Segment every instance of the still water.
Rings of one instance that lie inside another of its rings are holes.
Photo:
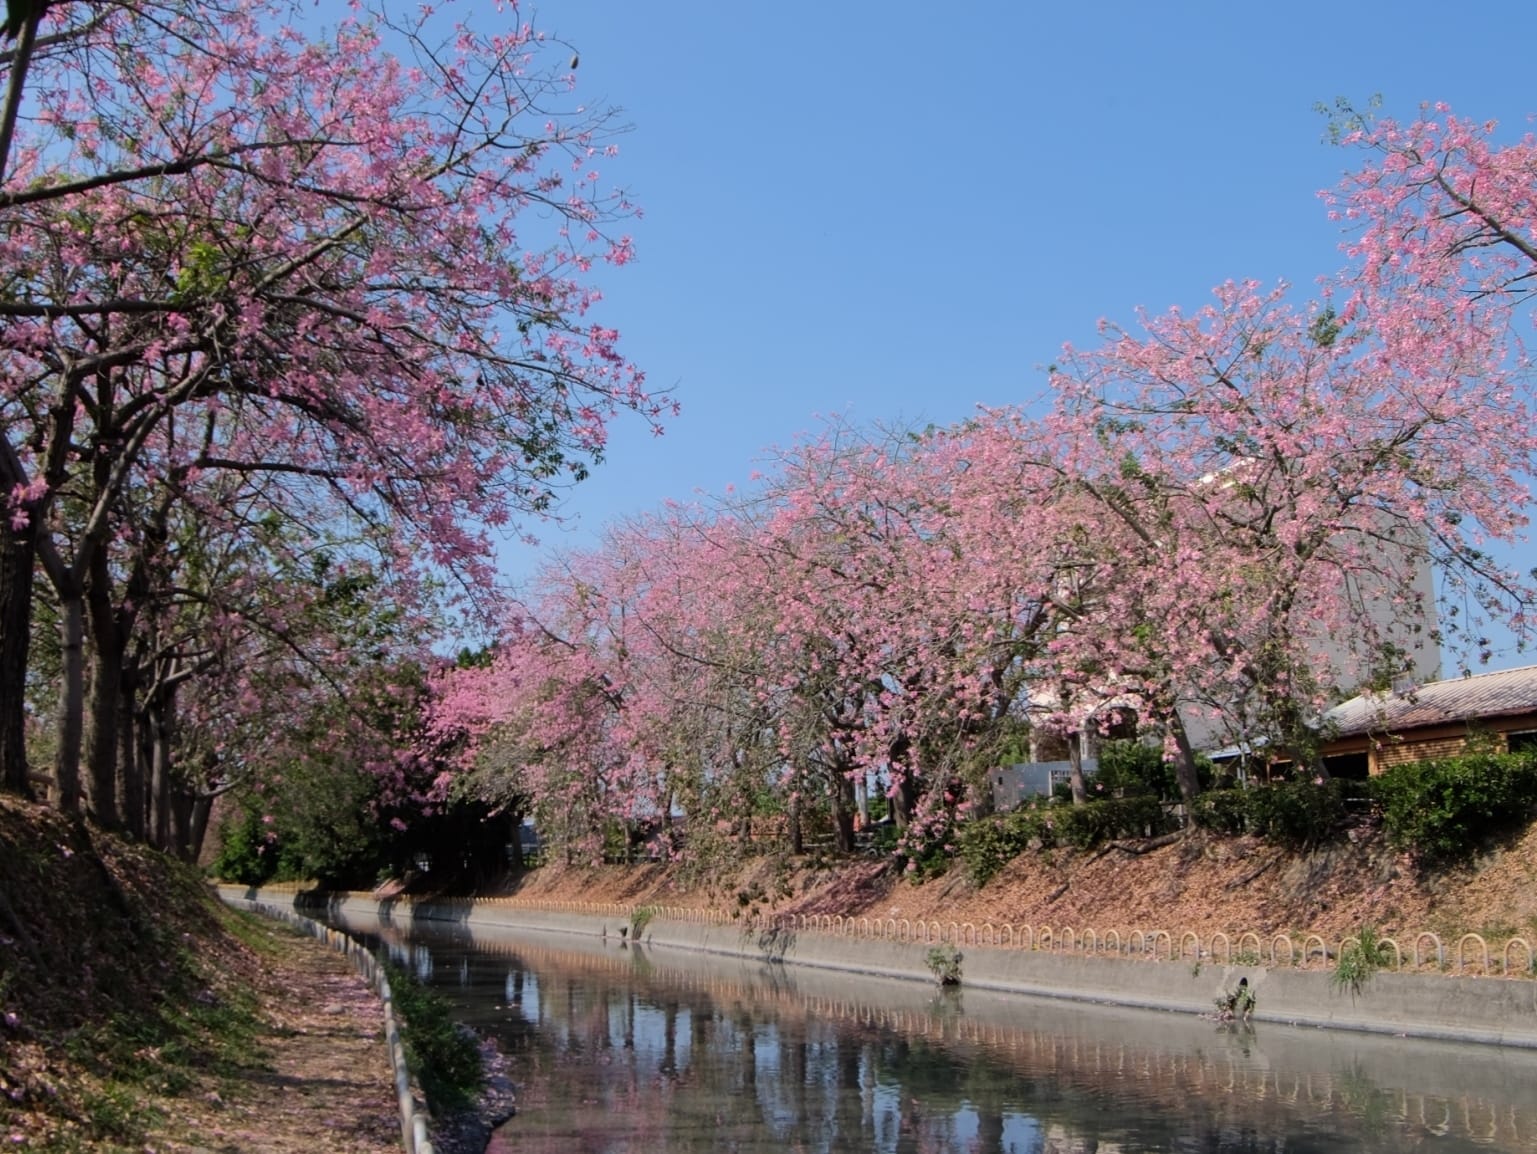
[[[655,1152],[879,1152],[883,1154],[1138,1154],[1167,1151],[1248,1154],[1427,1151],[1537,1152],[1537,1053],[1273,1026],[1232,1027],[1191,1016],[1116,1009],[965,989],[943,994],[917,983],[736,961],[564,936],[421,927],[410,931],[355,919],[344,927],[379,934],[393,956],[454,1001],[463,1020],[496,1038],[511,1058],[520,1112],[495,1134],[489,1150],[502,1154],[651,1154]]]

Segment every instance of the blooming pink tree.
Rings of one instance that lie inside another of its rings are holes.
[[[1339,143],[1365,152],[1365,163],[1325,195],[1332,217],[1348,227],[1346,250],[1353,260],[1351,283],[1363,301],[1426,297],[1455,313],[1471,300],[1512,308],[1529,304],[1537,283],[1537,247],[1532,227],[1537,214],[1537,137],[1530,133],[1508,144],[1496,141],[1497,123],[1457,117],[1446,104],[1424,105],[1418,118],[1406,123],[1362,113],[1342,104],[1330,128]]]
[[[1125,330],[1107,326],[1097,348],[1069,351],[1051,373],[1057,404],[1040,422],[1003,410],[918,436],[880,437],[835,425],[785,452],[758,494],[710,513],[669,510],[615,529],[599,549],[547,571],[545,585],[504,636],[490,669],[463,674],[464,705],[447,685],[442,706],[505,740],[524,783],[558,815],[582,814],[580,826],[682,811],[700,828],[729,828],[765,787],[789,814],[825,814],[838,844],[848,845],[858,785],[880,779],[915,846],[943,829],[957,804],[956,776],[992,762],[1024,723],[1078,737],[1129,709],[1159,726],[1185,798],[1199,792],[1191,730],[1260,739],[1295,759],[1315,756],[1314,718],[1339,695],[1425,669],[1443,641],[1477,654],[1483,616],[1496,615],[1524,633],[1534,589],[1491,557],[1491,545],[1520,537],[1534,452],[1521,328],[1511,324],[1532,282],[1532,142],[1496,148],[1485,129],[1436,114],[1408,127],[1355,125],[1348,139],[1373,151],[1369,163],[1334,195],[1337,213],[1352,224],[1347,267],[1304,303],[1286,289],[1230,282],[1197,312],[1172,311]],[[1449,596],[1436,612],[1432,567]]]
[[[1537,446],[1517,372],[1506,360],[1498,319],[1472,304],[1447,313],[1392,299],[1355,301],[1347,316],[1324,305],[1295,309],[1280,291],[1233,283],[1218,289],[1216,302],[1190,316],[1177,312],[1143,321],[1143,335],[1108,329],[1105,345],[1084,355],[1071,350],[1053,377],[1063,404],[1056,424],[1071,449],[1072,472],[1110,520],[1142,546],[1125,578],[1138,591],[1121,623],[1101,622],[1109,656],[1123,670],[1141,663],[1133,653],[1152,637],[1162,658],[1161,687],[1146,686],[1171,709],[1175,698],[1198,694],[1247,729],[1256,725],[1280,747],[1305,755],[1309,720],[1340,693],[1387,680],[1414,667],[1414,649],[1434,626],[1419,571],[1431,562],[1478,584],[1494,574],[1482,543],[1512,537],[1524,523],[1525,488]],[[1520,624],[1533,592],[1509,574],[1496,574]]]
[[[35,556],[61,607],[65,661],[55,795],[66,809],[77,804],[90,587],[120,544],[125,494],[175,476],[226,470],[275,478],[313,509],[324,499],[335,530],[390,568],[393,589],[434,568],[458,572],[467,591],[490,584],[488,530],[547,512],[557,486],[581,477],[603,450],[607,420],[623,408],[657,419],[663,408],[617,351],[614,332],[585,318],[595,293],[581,281],[592,260],[627,261],[629,241],[606,231],[630,206],[602,185],[593,162],[606,151],[604,117],[561,112],[571,77],[546,60],[547,41],[527,24],[487,36],[427,14],[406,25],[358,7],[324,38],[291,30],[282,0],[255,0],[219,10],[170,0],[147,4],[54,3],[28,23],[5,61],[9,83],[0,130],[6,329],[0,481],[6,515],[0,529],[0,776],[11,789],[26,788],[20,721]],[[103,770],[91,790],[96,813],[114,816]]]

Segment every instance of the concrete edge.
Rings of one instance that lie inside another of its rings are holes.
[[[1339,988],[1328,973],[1288,968],[1142,960],[978,946],[964,949],[962,987],[1088,1003],[1180,1013],[1211,1014],[1217,998],[1246,976],[1257,997],[1256,1022],[1537,1050],[1537,981],[1379,972],[1359,992]],[[385,921],[419,921],[503,930],[523,929],[604,938],[627,938],[647,946],[932,983],[934,978],[925,961],[929,945],[789,930],[756,937],[732,926],[653,919],[631,939],[629,923],[620,918],[537,910],[489,902],[417,903],[340,893],[327,898],[326,908],[375,916]],[[220,896],[313,910],[299,895],[220,885]]]

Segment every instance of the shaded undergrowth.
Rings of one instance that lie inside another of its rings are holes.
[[[147,1133],[163,1119],[162,1102],[191,1091],[200,1079],[260,1064],[257,1040],[261,1025],[249,978],[259,962],[255,936],[212,898],[195,871],[154,851],[110,838],[48,809],[0,797],[0,1139],[11,1149],[71,1151],[141,1149]]]
[[[453,1020],[449,1002],[400,966],[384,961],[394,1002],[402,1023],[402,1036],[411,1073],[417,1079],[432,1115],[440,1117],[469,1108],[475,1102],[486,1081],[478,1039]]]

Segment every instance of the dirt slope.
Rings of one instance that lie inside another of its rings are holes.
[[[835,867],[790,869],[763,858],[732,873],[696,881],[684,870],[656,865],[625,867],[547,867],[532,872],[510,891],[522,896],[640,904],[649,903],[954,921],[1027,923],[1062,928],[1194,930],[1204,936],[1213,931],[1312,931],[1335,940],[1369,925],[1385,933],[1475,931],[1498,934],[1537,932],[1537,829],[1535,825],[1522,837],[1469,869],[1440,875],[1421,874],[1408,855],[1392,852],[1376,832],[1357,829],[1349,840],[1305,854],[1289,855],[1254,838],[1220,839],[1198,835],[1140,854],[1115,849],[1096,853],[1056,852],[1021,855],[983,888],[972,885],[959,863],[942,877],[915,886],[879,863],[862,861]]]
[[[379,1001],[343,959],[319,944],[276,925],[242,918],[221,907],[195,873],[153,852],[100,834],[45,808],[0,796],[0,1143],[6,1150],[216,1152],[385,1154],[399,1149],[399,1121]]]

